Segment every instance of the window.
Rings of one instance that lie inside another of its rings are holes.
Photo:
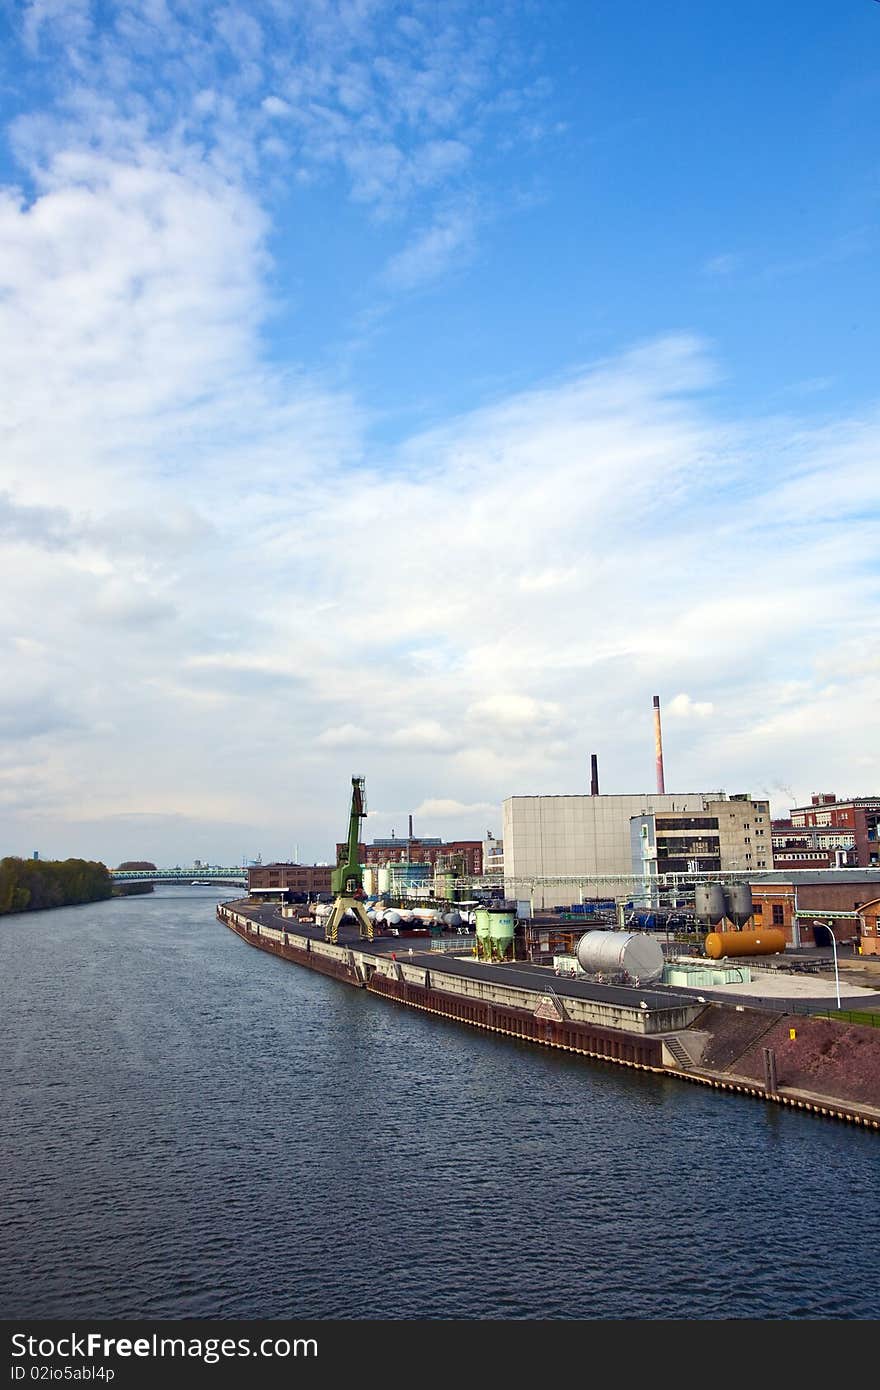
[[[780,905],[773,905],[772,912],[773,925],[783,925],[784,921],[784,908]]]

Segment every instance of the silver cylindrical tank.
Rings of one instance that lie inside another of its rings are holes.
[[[753,911],[752,893],[750,885],[745,882],[735,882],[725,886],[726,916],[741,929],[751,918]]]
[[[720,882],[703,882],[697,884],[695,888],[695,915],[698,921],[704,924],[715,925],[724,919],[727,911],[724,888]]]
[[[578,962],[587,973],[608,972],[625,972],[636,984],[649,984],[659,980],[662,975],[664,963],[663,951],[658,941],[641,933],[625,933],[613,931],[592,931],[584,934],[579,940],[576,953]]]

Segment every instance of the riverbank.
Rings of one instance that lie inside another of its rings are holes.
[[[110,899],[113,895],[113,882],[107,866],[100,862],[71,859],[60,861],[27,860],[17,857],[5,857],[0,862],[0,916],[74,905],[80,905]]]
[[[399,941],[327,943],[318,930],[300,922],[292,932],[263,908],[241,901],[217,905],[217,918],[249,945],[412,1008],[542,1046],[558,1048],[598,1062],[626,1066],[772,1102],[880,1131],[880,1028],[711,1001],[669,990],[636,990],[539,976],[535,970],[486,966],[473,959],[413,949],[403,960]]]

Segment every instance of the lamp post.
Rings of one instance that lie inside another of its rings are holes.
[[[841,1008],[840,988],[839,979],[836,939],[833,931],[830,925],[826,922],[818,921],[814,919],[813,924],[824,927],[829,933],[832,941],[835,976],[837,1007],[839,1012]]]

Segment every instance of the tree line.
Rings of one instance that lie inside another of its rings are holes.
[[[113,882],[107,866],[102,863],[73,858],[62,861],[47,861],[6,857],[0,860],[0,915],[103,900],[113,896]]]

